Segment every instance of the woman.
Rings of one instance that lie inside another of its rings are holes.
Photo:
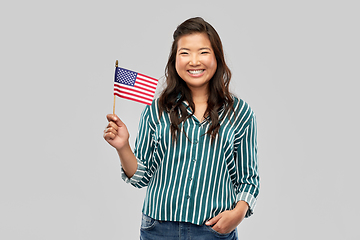
[[[124,123],[115,115],[106,115],[109,122],[104,134],[104,139],[117,150],[122,166],[122,176],[125,181],[137,187],[148,187],[143,207],[143,214],[140,239],[187,239],[192,236],[198,239],[237,239],[236,228],[244,218],[252,214],[259,191],[259,178],[257,168],[257,136],[255,115],[247,103],[230,94],[229,89],[231,73],[225,62],[221,40],[214,28],[200,17],[188,19],[177,27],[173,35],[174,39],[166,68],[166,77],[167,85],[161,96],[143,111],[140,122],[134,152],[129,148],[129,134]]]

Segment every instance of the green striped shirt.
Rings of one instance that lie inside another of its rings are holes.
[[[253,212],[259,191],[259,177],[257,168],[257,132],[255,115],[247,103],[234,96],[234,111],[229,111],[223,119],[225,112],[223,107],[219,112],[220,126],[219,132],[212,145],[210,136],[206,133],[210,125],[208,117],[201,123],[194,115],[181,124],[180,129],[187,134],[180,133],[177,141],[173,145],[170,129],[170,119],[169,114],[165,112],[159,118],[158,101],[154,100],[152,105],[145,108],[141,116],[134,152],[138,162],[138,168],[135,174],[129,179],[122,170],[122,178],[127,182],[138,188],[148,186],[143,207],[143,213],[157,220],[189,222],[200,225],[209,219],[224,211],[233,209],[238,201],[242,200],[248,203],[249,207],[246,217],[250,216]],[[192,111],[188,104],[184,102],[190,115]]]

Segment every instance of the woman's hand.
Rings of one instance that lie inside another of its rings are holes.
[[[241,222],[243,220],[248,209],[248,205],[247,203],[243,201],[239,201],[234,209],[225,211],[219,214],[205,223],[206,225],[211,226],[216,231],[222,234],[224,234],[232,232]]]
[[[108,114],[106,117],[109,122],[105,130],[104,129],[104,134],[103,136],[106,141],[112,146],[118,150],[120,150],[125,146],[129,145],[128,139],[129,141],[129,133],[125,124],[121,121],[117,115],[112,114]]]

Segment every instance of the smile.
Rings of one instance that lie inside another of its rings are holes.
[[[197,75],[202,73],[205,71],[202,69],[200,70],[188,70],[189,73],[193,75]]]

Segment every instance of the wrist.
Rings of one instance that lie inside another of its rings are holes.
[[[131,150],[130,146],[128,141],[127,140],[124,144],[116,148],[116,149],[119,155],[120,154],[122,154],[120,153],[130,149]]]
[[[247,211],[248,211],[249,207],[248,203],[244,201],[241,201],[237,202],[237,203],[234,209],[233,208],[234,212],[236,212],[238,214],[246,216],[245,215]]]

